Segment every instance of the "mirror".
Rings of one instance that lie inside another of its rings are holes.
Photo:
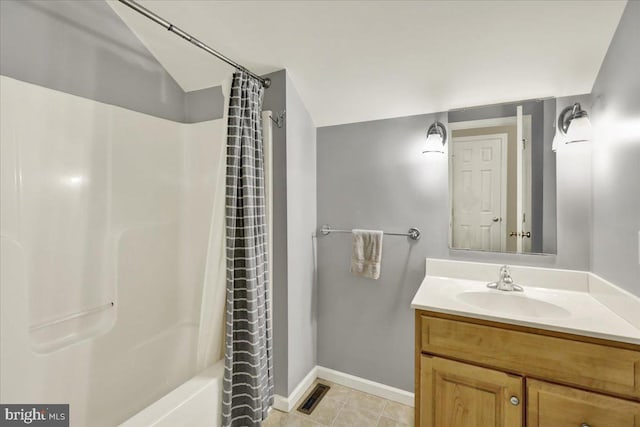
[[[450,203],[450,248],[500,252],[533,253],[556,253],[556,161],[552,146],[555,129],[556,105],[555,97],[538,100],[528,100],[506,104],[492,105],[448,111],[449,138],[448,142]]]

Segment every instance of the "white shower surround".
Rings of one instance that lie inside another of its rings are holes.
[[[98,426],[117,425],[196,374],[196,350],[205,259],[214,188],[219,188],[212,166],[224,152],[223,136],[224,119],[190,125],[177,123],[4,77],[0,77],[2,162],[1,319],[0,364],[3,372],[0,387],[3,403],[69,403],[72,424]],[[115,306],[72,323],[56,342],[46,342],[47,332],[29,336],[29,325],[115,300]]]
[[[174,427],[178,426],[185,427],[219,427],[221,423],[221,415],[222,387],[224,368],[224,360],[220,361],[195,376],[168,394],[123,423],[118,427]]]

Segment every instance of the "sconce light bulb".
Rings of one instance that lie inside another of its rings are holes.
[[[590,141],[592,137],[592,128],[588,118],[585,114],[584,116],[575,118],[570,121],[569,127],[567,131],[566,140],[566,144],[570,143]]]
[[[439,153],[444,153],[444,146],[441,134],[433,133],[428,135],[426,142],[425,149],[422,153],[428,153],[432,152]]]

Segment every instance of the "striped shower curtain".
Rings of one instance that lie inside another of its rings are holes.
[[[236,72],[233,78],[230,96],[228,123],[226,178],[226,256],[227,260],[226,303],[225,364],[222,410],[223,426],[260,426],[273,402],[273,376],[271,320],[268,308],[269,300],[267,249],[267,233],[262,126],[262,108],[263,88],[259,81],[242,72]]]

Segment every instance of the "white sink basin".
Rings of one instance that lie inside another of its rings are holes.
[[[473,291],[463,292],[456,295],[456,299],[462,302],[481,309],[506,314],[539,318],[563,318],[570,317],[571,313],[567,310],[557,305],[537,299],[529,297],[519,292],[515,292],[493,291],[487,290],[485,291]]]
[[[595,276],[575,271],[527,267],[514,268],[515,281],[523,286],[524,292],[506,292],[488,288],[486,283],[495,279],[499,266],[481,263],[443,260],[427,260],[427,273],[411,304],[412,308],[423,311],[504,323],[610,340],[640,344],[640,299]]]

